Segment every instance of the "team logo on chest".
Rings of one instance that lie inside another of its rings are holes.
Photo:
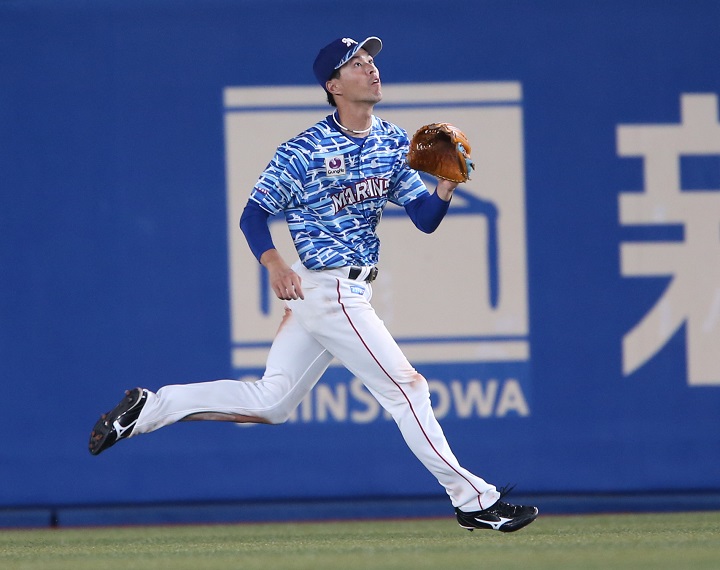
[[[388,180],[381,178],[370,178],[356,183],[351,186],[347,187],[342,191],[331,195],[333,210],[334,215],[346,207],[367,200],[381,198],[387,195],[389,185]]]
[[[345,164],[344,155],[338,155],[336,156],[326,157],[325,162],[326,176],[337,176],[346,174],[346,169]]]

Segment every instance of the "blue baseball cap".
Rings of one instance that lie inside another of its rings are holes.
[[[335,71],[350,60],[356,53],[359,49],[363,48],[373,57],[382,50],[382,41],[377,37],[371,36],[359,43],[351,38],[338,38],[320,50],[313,65],[313,70],[317,80],[323,88]]]

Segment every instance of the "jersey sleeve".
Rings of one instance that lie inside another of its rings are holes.
[[[421,196],[429,195],[427,188],[422,181],[418,172],[407,165],[406,158],[409,146],[409,141],[406,132],[398,128],[399,133],[395,139],[396,151],[396,169],[391,181],[391,191],[387,198],[393,203],[400,206],[405,206],[410,202]]]
[[[288,143],[278,148],[270,162],[257,181],[250,195],[250,200],[256,203],[271,215],[280,212],[298,204],[302,191],[307,164],[307,160]]]
[[[429,195],[427,188],[420,178],[419,174],[405,165],[401,170],[393,186],[394,191],[389,196],[390,201],[397,205],[405,207],[410,202],[421,196]]]

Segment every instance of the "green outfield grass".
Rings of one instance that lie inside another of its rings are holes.
[[[192,570],[232,569],[253,570],[331,569],[336,570],[423,569],[454,570],[462,568],[598,569],[720,569],[720,512],[573,516],[542,516],[533,524],[517,533],[505,534],[488,531],[465,532],[451,519],[281,524],[261,524],[0,531],[0,568],[10,570],[94,570],[98,568]]]

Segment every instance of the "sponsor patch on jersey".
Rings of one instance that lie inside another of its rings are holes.
[[[325,162],[326,174],[329,176],[338,176],[346,174],[346,170],[344,158],[344,155],[339,155],[335,156],[325,157]]]
[[[356,294],[363,295],[365,292],[365,288],[361,286],[357,285],[351,285],[350,288],[351,292],[352,292]]]

